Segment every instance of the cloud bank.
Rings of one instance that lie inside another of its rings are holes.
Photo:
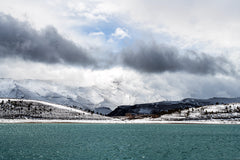
[[[10,16],[0,13],[0,57],[19,57],[25,60],[29,60],[35,62],[41,62],[49,64],[65,64],[86,67],[91,67],[96,69],[109,68],[116,66],[128,67],[141,72],[151,73],[174,72],[181,72],[181,71],[193,74],[234,74],[234,68],[225,57],[216,57],[203,53],[199,53],[192,51],[187,51],[181,52],[176,48],[163,45],[158,45],[155,43],[148,44],[140,43],[136,43],[124,49],[117,54],[108,56],[104,55],[100,58],[97,56],[92,56],[87,50],[80,47],[73,42],[66,39],[61,36],[54,27],[48,27],[40,31],[34,30],[28,23],[19,21]],[[115,61],[117,57],[119,61]]]
[[[87,51],[61,36],[54,27],[47,27],[41,31],[37,31],[32,28],[29,24],[25,22],[21,22],[8,15],[0,13],[0,57],[19,57],[28,60],[33,61],[53,64],[54,63],[58,63],[75,64],[83,66],[88,66],[92,65],[96,62],[90,55]]]
[[[234,73],[233,67],[228,60],[224,57],[219,57],[221,56],[215,57],[211,56],[204,53],[199,53],[192,51],[186,51],[182,53],[177,49],[173,47],[171,47],[164,45],[157,45],[153,42],[150,46],[142,43],[139,43],[133,47],[127,48],[123,51],[122,58],[123,63],[127,66],[139,71],[144,72],[154,73],[169,72],[175,72],[182,71],[194,74],[215,74],[219,73],[224,74],[230,74]]]

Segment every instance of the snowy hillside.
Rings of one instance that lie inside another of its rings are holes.
[[[79,109],[76,109],[68,107],[62,105],[54,104],[46,102],[33,100],[12,99],[0,99],[0,118],[11,119],[50,119],[81,120],[106,120],[111,118],[95,114],[91,112],[87,112]]]
[[[209,105],[205,106],[196,108],[190,108],[176,111],[172,113],[167,113],[163,115],[162,114],[159,118],[155,118],[155,120],[165,120],[170,121],[189,120],[226,120],[239,121],[240,119],[240,103],[229,103],[231,104],[227,104]]]
[[[213,122],[222,123],[220,122],[226,123],[230,122],[231,123],[240,122],[240,103],[221,104],[215,105],[209,105],[201,107],[191,108],[185,109],[181,109],[174,111],[166,111],[160,115],[156,114],[146,115],[126,115],[126,117],[113,118],[100,115],[92,112],[88,112],[78,109],[71,108],[66,106],[40,101],[33,100],[13,99],[0,99],[0,119],[1,123],[30,122],[37,122],[42,123],[42,120],[50,120],[48,122],[62,122],[81,123],[118,123],[186,123],[209,123]],[[25,120],[27,121],[20,121]]]

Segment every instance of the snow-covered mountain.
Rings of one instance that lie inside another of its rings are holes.
[[[85,87],[79,87],[67,86],[50,81],[38,80],[30,80],[32,79],[22,80],[5,79],[1,78],[0,81],[0,97],[5,98],[13,98],[39,100],[58,104],[70,106],[75,106],[78,108],[94,110],[100,113],[107,114],[120,105],[127,104],[134,104],[136,96],[130,94],[123,87],[119,87],[119,83],[114,82],[106,87],[97,86]]]
[[[115,81],[109,84],[100,86],[81,87],[67,86],[55,82],[43,80],[30,80],[32,79],[22,80],[5,79],[1,78],[0,81],[0,97],[5,98],[11,98],[26,99],[37,100],[54,103],[62,105],[71,106],[78,108],[94,110],[99,113],[107,114],[114,110],[111,115],[114,116],[125,115],[126,113],[141,114],[147,114],[158,113],[162,111],[177,108],[188,108],[190,107],[207,105],[219,103],[229,103],[240,102],[240,98],[220,98],[200,99],[196,99],[188,98],[181,101],[165,101],[153,103],[145,103],[146,101],[149,102],[154,101],[150,98],[147,97],[152,96],[151,92],[144,100],[138,99],[145,96],[139,94],[138,96],[139,92],[135,92],[119,82]],[[142,102],[143,100],[144,104],[133,105],[134,103]],[[160,98],[153,98],[160,101],[163,100]],[[128,106],[121,106],[126,105]]]

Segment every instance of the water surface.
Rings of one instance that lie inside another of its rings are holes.
[[[143,125],[145,124],[0,124],[0,159],[28,160],[37,159],[52,160],[56,159],[63,160],[104,160],[131,159],[138,160],[142,159],[153,160],[199,160],[229,160],[240,159],[240,125],[209,125],[151,124]]]

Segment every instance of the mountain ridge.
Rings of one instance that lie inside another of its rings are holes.
[[[214,98],[204,99],[186,98],[180,101],[165,101],[150,103],[139,104],[131,105],[125,105],[119,106],[114,110],[110,113],[109,112],[108,116],[126,116],[127,114],[136,115],[145,115],[156,114],[160,115],[165,113],[171,111],[171,112],[184,109],[200,107],[208,105],[222,104],[235,103],[239,103],[240,101],[240,97],[233,98],[217,97],[212,97]]]
[[[128,91],[124,89],[124,87],[114,81],[113,84],[109,84],[110,87],[106,88],[100,88],[96,86],[88,87],[83,87],[81,86],[77,87],[67,86],[61,85],[51,81],[47,80],[35,80],[31,79],[19,80],[15,80],[8,78],[0,78],[0,97],[5,98],[11,98],[28,99],[44,101],[72,107],[77,108],[81,108],[85,110],[93,110],[97,113],[108,114],[111,116],[125,116],[126,113],[139,114],[158,114],[163,111],[174,109],[193,107],[197,107],[210,104],[223,103],[240,102],[240,98],[235,98],[215,97],[207,99],[186,98],[179,101],[161,101],[150,103],[139,103],[135,104],[134,95],[128,94]]]
[[[5,98],[29,99],[35,100],[39,100],[58,104],[77,107],[78,108],[94,110],[102,111],[101,110],[102,107],[109,107],[108,112],[106,109],[103,114],[109,113],[113,108],[117,106],[116,102],[109,99],[100,92],[106,92],[106,91],[92,87],[71,87],[58,84],[50,81],[40,80],[29,80],[31,79],[23,80],[16,80],[10,79],[0,78],[0,97]]]

